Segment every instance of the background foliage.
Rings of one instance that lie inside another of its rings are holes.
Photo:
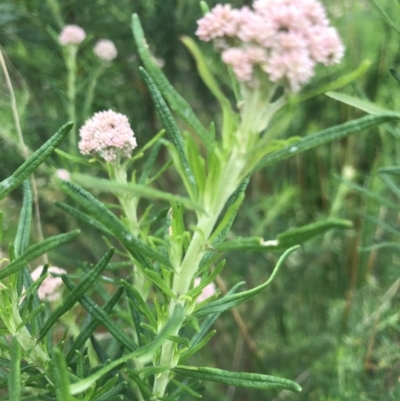
[[[281,231],[330,216],[352,219],[355,229],[330,233],[307,244],[292,257],[265,294],[231,313],[226,313],[217,324],[218,333],[211,341],[208,351],[195,357],[195,363],[224,369],[260,372],[297,379],[303,387],[302,394],[276,393],[274,400],[396,400],[400,398],[399,305],[399,258],[395,251],[366,248],[374,243],[397,240],[396,233],[365,218],[365,214],[388,224],[395,230],[399,223],[399,215],[342,183],[342,177],[398,202],[377,175],[378,168],[398,164],[398,128],[384,125],[366,133],[310,151],[257,173],[252,179],[231,236],[250,235],[272,239]],[[206,125],[210,122],[218,107],[198,77],[193,60],[178,39],[182,35],[192,36],[201,13],[197,2],[178,0],[125,0],[88,2],[70,0],[60,2],[62,17],[66,23],[75,23],[85,28],[90,37],[79,54],[79,77],[84,83],[97,62],[91,50],[96,38],[107,37],[115,42],[120,54],[99,80],[92,112],[110,108],[128,115],[140,146],[160,129],[152,103],[138,72],[139,63],[130,28],[131,12],[139,13],[153,54],[164,62],[164,71],[178,91],[186,97]],[[25,140],[30,149],[36,149],[67,120],[65,101],[65,68],[59,46],[54,38],[63,24],[51,10],[52,1],[4,0],[0,3],[0,38],[16,93]],[[389,68],[399,68],[399,38],[366,1],[347,1],[326,2],[333,25],[337,26],[347,47],[346,58],[340,66],[323,70],[303,92],[308,93],[355,69],[366,59],[372,64],[366,74],[341,90],[394,110],[399,110],[398,84],[389,73]],[[304,136],[360,116],[362,112],[320,94],[285,110],[276,121],[284,136]],[[277,259],[276,254],[240,253],[230,255],[223,276],[218,283],[222,291],[238,281],[245,280],[249,289],[266,280]],[[22,161],[16,138],[8,93],[2,74],[0,80],[0,145],[2,156],[0,163],[0,180],[9,175]],[[40,169],[37,176],[46,237],[77,227],[52,204],[59,196],[53,189],[48,171]],[[97,235],[88,228],[72,250],[68,244],[50,255],[52,263],[73,270],[70,260],[71,250],[83,260],[98,261],[106,247],[97,240]],[[257,400],[261,393],[208,384],[204,398],[212,400]],[[1,205],[16,210],[15,217],[4,222],[6,241],[15,235],[20,199],[18,190]],[[379,0],[386,12],[395,18],[399,6],[395,0]],[[159,186],[180,189],[169,172],[159,182]],[[202,45],[214,69],[219,68],[210,45]],[[58,167],[66,162],[54,154],[48,165]],[[85,94],[82,90],[77,99],[79,111]],[[79,127],[87,116],[79,115]],[[165,162],[166,154],[161,154],[160,165]],[[247,2],[231,1],[237,7]]]

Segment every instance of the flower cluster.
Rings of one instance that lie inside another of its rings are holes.
[[[55,301],[60,298],[61,294],[59,288],[63,282],[61,278],[59,277],[52,276],[53,273],[59,275],[68,273],[64,269],[57,267],[53,266],[48,268],[48,275],[41,284],[38,289],[38,296],[40,300]],[[43,270],[43,266],[40,266],[31,272],[31,276],[34,281],[38,280]]]
[[[257,70],[267,73],[271,82],[280,82],[285,84],[294,92],[298,91],[314,75],[314,68],[317,63],[328,65],[339,63],[344,54],[344,47],[335,28],[331,27],[324,7],[318,0],[255,0],[252,9],[246,6],[240,9],[232,9],[230,5],[217,5],[211,11],[198,21],[198,28],[196,32],[200,39],[206,41],[214,40],[215,46],[222,52],[222,60],[231,67],[239,81],[250,82],[254,79]]]
[[[80,135],[81,139],[79,143],[79,150],[84,155],[99,156],[108,162],[112,162],[117,160],[118,156],[125,157],[130,157],[133,149],[137,146],[137,143],[127,118],[125,115],[109,110],[96,113],[80,128]]]
[[[80,44],[86,38],[86,34],[84,30],[80,27],[76,25],[66,25],[63,29],[59,36],[59,40],[61,45],[64,46],[74,45],[76,46]]]
[[[108,62],[113,60],[117,57],[118,53],[116,48],[114,44],[111,40],[105,39],[100,39],[96,44],[93,49],[93,50],[97,57],[104,61]]]

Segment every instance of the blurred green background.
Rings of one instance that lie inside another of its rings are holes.
[[[193,363],[234,370],[258,372],[295,379],[303,386],[302,394],[261,392],[237,389],[206,383],[203,396],[207,400],[294,400],[343,401],[348,400],[379,401],[400,399],[399,255],[397,250],[363,249],[377,242],[390,241],[396,245],[400,216],[343,184],[340,176],[393,200],[399,202],[379,179],[376,172],[379,167],[398,164],[400,133],[396,127],[384,126],[305,153],[254,174],[247,195],[230,236],[260,236],[271,240],[282,231],[330,216],[351,219],[355,229],[329,233],[309,242],[291,257],[274,282],[263,295],[240,308],[233,314],[226,312],[216,325],[218,332],[206,350],[194,358]],[[66,69],[56,37],[65,22],[83,26],[88,36],[79,52],[78,63],[78,128],[88,116],[79,114],[85,97],[84,87],[98,62],[91,51],[95,41],[101,38],[111,39],[117,46],[118,56],[99,78],[92,112],[111,108],[128,116],[140,146],[156,134],[161,127],[149,96],[137,70],[140,64],[131,33],[131,13],[138,12],[151,50],[163,66],[163,70],[177,90],[186,97],[206,126],[218,115],[218,106],[198,76],[193,60],[179,39],[183,35],[193,36],[201,12],[197,1],[177,0],[61,0],[1,0],[0,5],[0,43],[16,95],[24,138],[29,149],[34,150],[67,121],[66,102]],[[389,68],[400,68],[399,37],[380,17],[367,0],[324,1],[333,25],[337,27],[346,46],[346,57],[339,66],[318,69],[316,77],[302,92],[308,93],[354,70],[365,60],[372,62],[369,70],[361,77],[340,91],[369,100],[389,109],[399,110],[399,85],[389,73]],[[303,136],[360,117],[363,113],[320,94],[283,111],[275,123],[283,138],[294,135]],[[246,280],[248,289],[266,280],[277,258],[276,254],[247,253],[239,252],[227,255],[227,265],[218,284],[229,288],[238,281]],[[52,168],[67,167],[66,161],[55,155],[37,175],[45,237],[78,225],[51,204],[60,197],[53,188],[51,178]],[[19,166],[23,159],[17,143],[10,98],[3,74],[0,74],[0,181]],[[64,248],[51,255],[52,263],[71,269],[71,250],[83,260],[93,261],[101,254],[103,245],[93,230],[83,226],[84,235],[74,249]],[[1,206],[9,211],[4,223],[6,242],[11,241],[15,233],[21,194],[16,190]],[[175,174],[171,169],[156,183],[158,187],[183,193]],[[393,19],[399,15],[400,6],[396,0],[376,0]],[[218,70],[218,62],[210,44],[200,44],[213,68]],[[228,1],[234,6],[251,5],[251,1]],[[162,153],[160,166],[168,159],[168,153]],[[56,4],[60,7],[61,18],[53,11]],[[207,0],[210,7],[218,2]]]

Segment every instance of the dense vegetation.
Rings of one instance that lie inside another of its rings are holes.
[[[252,177],[228,239],[251,236],[274,240],[280,232],[330,218],[351,220],[352,228],[331,230],[313,238],[288,258],[269,288],[258,297],[222,315],[215,325],[217,333],[203,350],[190,359],[193,366],[210,366],[235,371],[257,372],[296,380],[303,388],[302,393],[262,392],[207,382],[196,388],[208,400],[267,400],[342,401],[347,400],[380,401],[400,399],[399,248],[399,184],[395,181],[398,170],[386,168],[398,165],[400,132],[396,123],[387,123],[308,151],[259,170]],[[12,109],[12,101],[4,74],[0,74],[0,181],[12,174],[28,155],[38,148],[68,120],[67,72],[57,36],[66,23],[84,26],[87,36],[78,56],[76,109],[78,129],[94,112],[111,109],[127,115],[140,146],[153,138],[162,127],[149,93],[139,73],[140,60],[131,30],[131,14],[138,13],[152,53],[175,89],[190,103],[202,123],[208,127],[213,120],[220,128],[219,105],[198,75],[195,61],[179,39],[184,35],[193,37],[201,11],[197,2],[178,0],[134,0],[58,1],[3,0],[0,4],[0,44],[14,89],[26,150],[17,135]],[[400,82],[396,78],[399,61],[399,35],[372,5],[377,3],[392,19],[397,16],[400,5],[394,0],[324,1],[332,23],[336,26],[346,46],[346,54],[341,64],[328,68],[319,67],[315,78],[277,116],[273,123],[279,139],[307,136],[365,115],[365,107],[353,107],[323,94],[332,90],[368,101],[388,110],[398,111]],[[105,177],[96,165],[75,166],[59,153],[53,153],[35,173],[44,238],[81,227],[82,233],[74,242],[51,251],[49,257],[52,265],[61,266],[70,273],[87,271],[88,264],[98,262],[108,248],[97,230],[68,216],[53,201],[65,201],[54,180],[55,168]],[[256,287],[267,280],[280,256],[277,252],[232,251],[226,254],[226,267],[216,281],[222,294],[239,281],[246,281],[246,288]],[[18,189],[0,202],[4,214],[1,256],[16,235],[23,190]],[[98,76],[92,104],[87,105],[88,86],[99,64],[91,49],[98,38],[112,39],[118,50],[118,57]],[[158,178],[153,187],[181,195],[186,191],[171,167]],[[200,43],[211,71],[218,73],[223,68],[211,44]],[[141,215],[151,203],[156,210],[165,210],[169,205],[163,200],[145,200],[140,206]],[[160,169],[171,158],[166,148],[161,148],[154,169]],[[107,204],[117,202],[113,194],[92,190],[93,194]],[[138,176],[146,169],[146,156],[134,162]],[[228,91],[229,81],[222,76],[220,84],[233,104],[235,97]],[[106,352],[113,355],[119,352],[114,343],[104,340]],[[63,321],[54,336],[60,341],[69,322]],[[125,277],[124,269],[108,274],[115,280]],[[239,7],[251,2],[237,0],[226,2]],[[103,294],[95,289],[93,298],[102,302]],[[85,313],[77,307],[78,321],[84,319]],[[58,148],[68,152],[68,141],[64,141]],[[0,363],[2,375],[6,377],[7,368]],[[181,129],[188,130],[183,121],[177,119]],[[39,239],[34,229],[31,244]],[[189,215],[187,225],[193,224],[193,216]],[[44,263],[38,258],[31,267]],[[206,2],[211,7],[218,1],[210,0]]]

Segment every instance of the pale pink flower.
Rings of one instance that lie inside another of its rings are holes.
[[[308,32],[308,36],[310,53],[314,60],[325,65],[329,65],[339,63],[344,54],[344,47],[335,28],[331,27],[314,26]]]
[[[314,73],[314,63],[306,51],[299,51],[297,52],[287,52],[285,53],[273,52],[270,58],[264,69],[269,75],[271,81],[276,82],[280,80],[287,80],[290,88],[292,92],[298,92],[302,86],[310,80]]]
[[[117,57],[118,53],[114,43],[110,40],[106,39],[100,39],[96,44],[93,49],[93,50],[97,57],[104,61],[108,61],[108,62],[113,60]]]
[[[249,59],[244,49],[236,48],[230,48],[222,52],[222,59],[226,64],[230,65],[232,69],[239,81],[247,81],[251,79],[253,68],[252,64]]]
[[[255,42],[263,46],[267,47],[273,44],[275,37],[276,33],[276,29],[271,20],[265,18],[261,15],[253,11],[247,7],[243,7],[239,13],[238,19],[239,23],[237,32],[237,36],[241,41],[246,42]]]
[[[67,170],[63,169],[57,169],[56,172],[57,177],[61,179],[62,180],[66,181],[70,181],[70,174]]]
[[[86,34],[84,30],[80,27],[76,25],[66,25],[61,32],[59,36],[59,40],[61,45],[63,46],[74,45],[78,45],[86,38]]]
[[[58,267],[52,266],[54,267],[49,267],[47,273],[48,275],[41,284],[38,289],[38,296],[40,300],[46,300],[51,302],[55,301],[61,297],[61,292],[59,287],[63,284],[61,277],[56,277],[52,275],[52,273],[60,275],[68,273],[63,269]],[[38,280],[43,270],[43,266],[39,266],[34,270],[31,273],[32,280],[34,281]]]
[[[130,158],[133,150],[137,145],[136,139],[129,123],[128,119],[125,115],[109,110],[95,113],[93,117],[86,121],[85,125],[81,127],[80,132],[81,139],[79,143],[79,150],[84,155],[99,156],[108,162],[114,162],[119,156]]]
[[[200,39],[207,41],[224,36],[233,36],[237,33],[238,19],[238,10],[233,10],[229,4],[222,5],[218,4],[208,13],[198,21],[198,28],[196,32]]]
[[[209,284],[203,288],[202,292],[198,297],[196,302],[199,303],[200,303],[212,296],[216,293],[216,287],[214,283],[211,283]],[[200,276],[194,279],[194,286],[196,287],[200,284],[201,280]]]
[[[314,67],[316,63],[328,65],[340,62],[344,54],[344,47],[335,28],[331,27],[324,7],[319,0],[255,0],[252,9],[246,6],[238,10],[234,10],[228,5],[217,5],[198,22],[199,27],[196,33],[203,40],[208,41],[213,39],[217,49],[221,51],[223,61],[231,67],[238,80],[253,86],[255,80],[259,79],[260,75],[255,73],[256,70],[266,72],[270,81],[284,84],[292,91],[298,91],[314,75]]]

